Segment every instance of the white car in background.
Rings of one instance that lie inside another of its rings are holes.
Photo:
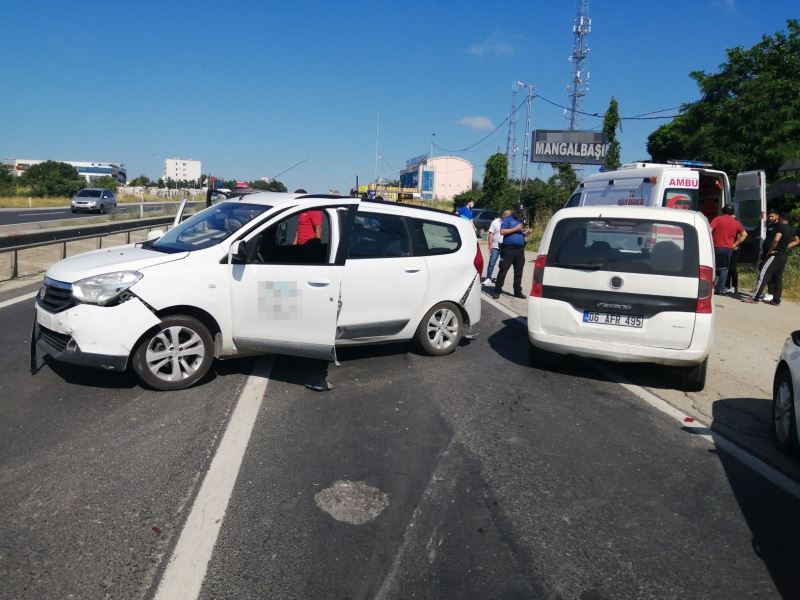
[[[800,446],[800,430],[797,416],[800,409],[800,400],[797,393],[800,389],[800,331],[794,331],[786,341],[780,356],[773,383],[772,422],[771,434],[774,441],[779,448],[787,453],[796,451]]]
[[[362,201],[356,198],[261,192],[216,203],[148,242],[84,253],[56,262],[47,272],[36,303],[36,347],[57,361],[122,371],[130,365],[141,380],[155,389],[170,390],[191,386],[208,372],[214,359],[261,353],[275,353],[334,360],[336,347],[416,339],[424,351],[435,356],[452,352],[465,334],[475,327],[481,317],[480,276],[483,264],[474,229],[468,221],[442,211],[396,203]],[[294,243],[301,213],[317,213],[321,222],[321,236],[302,244]]]
[[[528,302],[528,326],[532,360],[547,360],[548,353],[596,358],[621,362],[646,362],[678,367],[682,373],[682,386],[688,391],[700,391],[705,384],[708,355],[712,344],[714,256],[708,220],[697,211],[660,208],[613,206],[588,206],[562,209],[555,213],[545,229],[534,268],[533,283]]]

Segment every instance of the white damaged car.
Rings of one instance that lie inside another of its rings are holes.
[[[415,339],[428,355],[452,353],[464,335],[474,329],[481,317],[480,278],[482,259],[472,223],[442,211],[387,202],[362,201],[357,198],[262,192],[231,199],[209,207],[146,242],[88,252],[61,260],[50,267],[37,298],[34,340],[37,350],[57,361],[118,371],[131,367],[144,383],[159,390],[182,389],[205,377],[215,358],[274,353],[334,360],[336,347]]]

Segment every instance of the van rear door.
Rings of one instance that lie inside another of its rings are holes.
[[[742,172],[737,175],[734,202],[735,215],[742,223],[749,236],[742,245],[738,263],[757,264],[762,243],[766,234],[766,179],[764,170],[754,171]]]

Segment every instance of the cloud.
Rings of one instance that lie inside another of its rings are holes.
[[[483,57],[487,55],[505,57],[515,55],[515,49],[512,43],[504,41],[494,41],[490,39],[482,42],[477,42],[470,45],[467,51],[471,54],[479,57]]]
[[[495,128],[495,126],[491,119],[483,116],[467,116],[459,120],[458,123],[476,130],[491,130]]]
[[[712,5],[715,9],[721,9],[725,11],[730,14],[738,15],[740,11],[739,12],[738,0],[718,0],[712,3]]]

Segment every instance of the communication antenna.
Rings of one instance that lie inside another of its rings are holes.
[[[528,164],[530,161],[530,149],[531,127],[532,104],[534,85],[525,83],[518,81],[515,85],[527,88],[527,98],[526,102],[527,106],[523,156],[522,161],[522,172],[520,180],[520,194],[527,177]]]
[[[589,52],[586,38],[591,31],[591,19],[588,14],[588,0],[577,0],[575,23],[573,27],[574,39],[573,50],[568,60],[574,64],[573,80],[568,89],[571,100],[571,110],[568,116],[570,131],[577,128],[577,117],[580,106],[581,100],[588,90],[589,72],[584,70],[583,64],[587,57]]]
[[[516,178],[516,156],[517,150],[516,139],[516,97],[518,86],[518,82],[513,82],[512,87],[511,112],[509,121],[506,154],[508,166],[508,177],[510,181]]]

